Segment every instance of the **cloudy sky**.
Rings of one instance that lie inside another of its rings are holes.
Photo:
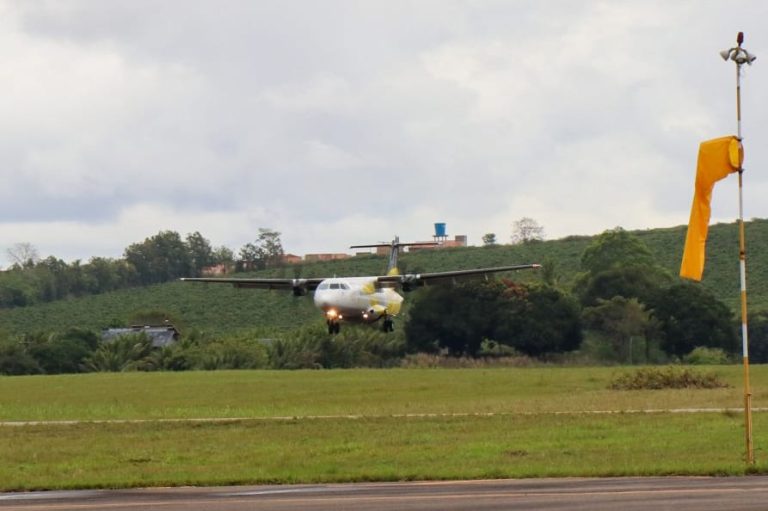
[[[575,234],[593,234],[618,225],[630,229],[680,225],[688,222],[698,142],[735,132],[735,65],[721,61],[717,51],[734,45],[737,31],[746,32],[745,47],[760,58],[743,73],[746,217],[768,217],[768,94],[768,11],[768,1],[609,1],[293,0],[267,1],[116,0],[0,1],[0,267],[9,264],[4,250],[19,242],[32,242],[41,254],[70,259],[120,255],[126,246],[163,230],[199,231],[214,243],[236,249],[255,238],[259,227],[279,229],[288,252],[347,251],[348,245],[389,239],[428,240],[434,222],[447,222],[448,234],[466,234],[473,245],[488,231],[507,241],[514,221],[525,216],[538,220],[549,239]],[[716,187],[712,221],[731,221],[738,215],[735,177]]]

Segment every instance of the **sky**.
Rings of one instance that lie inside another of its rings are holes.
[[[6,250],[18,243],[32,243],[43,257],[51,255],[67,260],[121,256],[125,247],[164,230],[201,233],[216,246],[225,245],[235,250],[256,239],[260,227],[281,231],[284,248],[289,253],[350,252],[349,245],[388,241],[398,234],[403,241],[431,239],[434,222],[446,222],[449,236],[464,234],[476,246],[487,232],[508,243],[514,222],[525,216],[537,220],[547,239],[595,234],[611,228],[642,229],[687,224],[699,142],[736,132],[735,65],[721,60],[718,51],[734,46],[737,31],[746,32],[744,47],[759,58],[742,72],[745,218],[768,218],[768,95],[759,92],[768,88],[768,1],[682,1],[308,0],[108,0],[0,0],[0,268],[10,263]],[[712,222],[738,218],[737,179],[732,176],[715,187]]]

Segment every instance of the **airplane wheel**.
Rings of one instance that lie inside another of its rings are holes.
[[[334,332],[335,334],[339,334],[340,332],[340,323],[336,322],[334,326]]]
[[[339,334],[340,330],[340,325],[338,322],[334,321],[328,321],[328,331],[329,335]]]
[[[393,332],[394,330],[394,322],[390,319],[384,319],[382,326],[382,330],[385,332]]]

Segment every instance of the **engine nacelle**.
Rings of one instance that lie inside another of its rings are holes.
[[[306,285],[306,279],[293,279],[292,284],[292,292],[294,297],[306,296],[308,292]]]
[[[379,304],[372,305],[366,310],[366,315],[369,320],[375,320],[386,314],[386,307]]]
[[[408,274],[402,276],[401,283],[401,289],[405,292],[409,292],[416,288],[423,284],[421,283],[420,275]]]

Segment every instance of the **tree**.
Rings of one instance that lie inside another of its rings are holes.
[[[579,283],[578,287],[581,291],[581,301],[584,306],[595,306],[602,300],[610,300],[615,297],[636,298],[646,304],[659,289],[668,284],[668,278],[660,271],[653,267],[641,266],[630,266],[626,267],[617,267],[602,271]]]
[[[551,258],[547,258],[542,263],[540,273],[541,281],[548,286],[557,287],[562,279],[557,267],[557,264],[555,260]]]
[[[758,363],[768,363],[768,312],[764,311],[749,314],[748,322],[749,358],[751,362]]]
[[[496,237],[495,233],[487,233],[482,236],[482,241],[484,246],[495,246],[497,243]]]
[[[598,305],[584,309],[583,318],[588,328],[606,339],[610,344],[616,359],[623,362],[633,363],[633,343],[635,339],[644,341],[646,352],[646,363],[648,359],[648,340],[647,336],[651,323],[650,314],[636,298],[626,298],[622,296],[615,296],[609,300],[598,299]]]
[[[492,338],[498,342],[512,347],[518,351],[531,356],[539,356],[550,353],[560,353],[578,349],[582,341],[581,311],[578,302],[572,297],[553,287],[544,285],[524,286],[515,286],[505,294],[505,302]]]
[[[215,263],[215,259],[213,250],[209,241],[197,231],[186,236],[185,244],[188,252],[191,275],[195,276],[199,276],[203,269]]]
[[[279,232],[270,230],[271,229],[260,228],[257,241],[259,244],[262,251],[265,267],[281,266],[283,260],[284,252]]]
[[[511,239],[512,244],[523,244],[543,240],[544,236],[544,232],[543,227],[538,224],[534,219],[527,217],[523,217],[513,223],[513,227]]]
[[[603,271],[625,266],[632,266],[655,267],[656,263],[648,247],[635,235],[626,231],[620,227],[603,232],[586,248],[581,258],[581,265],[583,269],[593,275]]]
[[[408,348],[412,351],[433,351],[444,349],[454,355],[476,355],[484,339],[490,339],[532,356],[539,356],[547,353],[568,351],[578,348],[582,340],[579,305],[576,300],[551,287],[518,285],[512,282],[493,281],[480,283],[467,283],[454,287],[429,287],[420,298],[411,306],[410,317],[405,329]]]
[[[40,259],[37,249],[29,242],[15,243],[11,248],[6,250],[7,255],[14,266],[22,268],[28,268],[34,266]]]
[[[653,316],[659,323],[661,334],[661,347],[666,353],[680,357],[690,352],[695,348],[701,346],[713,348],[721,348],[728,352],[733,352],[737,349],[738,341],[734,324],[732,320],[732,312],[709,292],[699,285],[688,283],[681,283],[658,291],[650,302]]]
[[[259,260],[260,254],[259,248],[253,243],[247,243],[239,250],[239,266],[238,270],[245,270],[256,269],[258,266],[257,261]]]
[[[27,351],[37,362],[42,371],[48,374],[75,373],[82,371],[85,360],[97,347],[99,343],[98,337],[94,332],[78,329],[70,329],[62,334],[40,335],[26,335],[23,342],[26,346]]]
[[[282,264],[284,253],[279,232],[264,228],[259,228],[259,235],[256,241],[252,243],[248,243],[241,248],[240,253],[240,259],[246,269],[263,269],[278,266]]]
[[[89,261],[83,268],[85,287],[90,293],[102,293],[118,289],[128,283],[122,281],[118,269],[118,265],[123,263],[109,258],[97,257],[92,257]]]
[[[0,308],[6,308],[19,307],[27,305],[27,298],[23,290],[17,287],[10,286],[4,283],[0,283]]]
[[[222,245],[223,246],[218,247],[213,250],[213,256],[214,264],[222,264],[227,266],[231,266],[235,260],[233,251],[227,247]]]
[[[584,306],[595,306],[600,299],[609,300],[616,296],[627,298],[636,298],[645,303],[659,289],[669,284],[670,278],[668,273],[656,263],[649,249],[637,236],[619,228],[604,232],[593,240],[583,253],[581,259],[582,269],[586,271],[576,279],[574,287]]]
[[[494,326],[504,288],[497,282],[482,283],[468,282],[453,287],[437,286],[425,289],[411,307],[408,321],[405,326],[407,346],[411,351],[434,352],[443,349],[455,356],[464,355],[474,356],[480,348],[484,338],[492,338]]]
[[[27,351],[22,343],[17,340],[5,339],[0,339],[0,374],[11,375],[17,375],[40,374],[42,370],[36,360]]]
[[[161,231],[156,235],[146,239],[141,243],[135,243],[126,248],[124,254],[125,258],[135,269],[141,284],[150,284],[161,283],[191,274],[192,265],[188,248],[177,232],[171,231]]]
[[[35,277],[37,284],[38,298],[42,301],[46,302],[64,298],[68,296],[77,294],[77,290],[82,288],[82,275],[78,275],[62,260],[49,255],[49,257],[37,263],[31,270]],[[76,282],[79,276],[81,282]],[[77,265],[79,268],[79,261]]]

